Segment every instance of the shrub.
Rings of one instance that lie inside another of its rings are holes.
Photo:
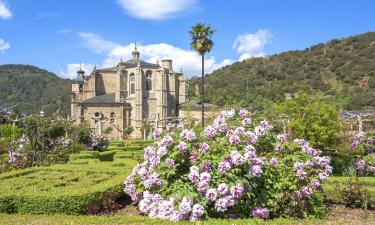
[[[21,213],[44,214],[60,213],[69,214],[87,214],[87,206],[94,204],[104,209],[108,200],[114,200],[119,196],[123,195],[121,182],[122,182],[124,172],[131,173],[131,167],[135,165],[135,161],[129,160],[124,160],[125,165],[119,166],[115,166],[111,163],[103,162],[98,163],[92,162],[84,164],[72,164],[56,165],[48,167],[35,167],[18,170],[0,174],[0,212],[5,213]],[[88,159],[89,161],[95,159]]]
[[[375,175],[375,143],[374,134],[367,136],[363,133],[358,133],[358,134],[352,137],[352,143],[350,147],[350,149],[353,153],[357,155],[358,158],[356,162],[356,165],[358,172],[359,175]]]
[[[174,221],[188,219],[194,221],[208,217],[249,217],[262,218],[287,216],[302,217],[310,216],[317,217],[324,215],[325,209],[320,191],[320,183],[327,179],[332,170],[328,157],[320,156],[321,151],[310,147],[308,142],[299,138],[292,142],[287,142],[285,136],[272,134],[272,125],[264,119],[257,127],[252,123],[251,118],[246,118],[247,111],[241,110],[239,115],[227,123],[223,115],[216,118],[213,124],[207,127],[202,134],[186,129],[181,125],[167,125],[167,133],[162,135],[158,132],[153,132],[157,141],[144,150],[144,161],[133,169],[132,175],[128,176],[125,181],[125,192],[131,196],[134,201],[139,201],[139,210],[150,217],[159,217]]]
[[[99,160],[102,161],[113,161],[114,157],[114,154],[117,152],[115,151],[107,151],[103,152],[100,152],[99,155]]]

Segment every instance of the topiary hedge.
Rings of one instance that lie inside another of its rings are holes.
[[[104,162],[96,163],[89,163],[85,166],[72,164],[56,165],[49,167],[37,167],[8,172],[0,175],[0,212],[9,213],[21,213],[44,214],[60,213],[69,214],[83,214],[87,213],[88,207],[93,204],[103,208],[108,198],[114,199],[122,193],[122,186],[123,172],[130,173],[132,167],[136,162],[132,160],[126,160],[124,164],[120,166],[116,166],[111,163]]]

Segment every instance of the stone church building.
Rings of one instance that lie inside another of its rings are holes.
[[[120,61],[117,66],[100,69],[95,68],[89,76],[85,76],[82,70],[77,71],[77,76],[72,85],[71,110],[71,119],[77,123],[87,121],[96,134],[106,134],[110,139],[119,140],[124,139],[129,130],[133,130],[129,138],[138,139],[149,137],[152,131],[157,128],[164,129],[167,123],[167,121],[179,116],[178,113],[179,106],[187,101],[186,81],[182,73],[174,72],[171,59],[163,59],[160,65],[142,61],[140,58],[140,53],[135,46],[131,59],[127,61]]]

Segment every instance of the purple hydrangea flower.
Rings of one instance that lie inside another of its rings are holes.
[[[317,189],[320,185],[321,184],[317,181],[319,180],[313,179],[310,184],[311,188],[313,189]]]
[[[231,170],[231,166],[230,163],[225,161],[226,162],[220,162],[218,166],[219,171],[223,173],[229,172]]]
[[[153,137],[156,139],[160,137],[162,133],[162,131],[158,129],[157,129],[153,131]]]
[[[277,140],[281,142],[282,143],[284,143],[286,140],[286,136],[284,134],[280,134],[278,135],[277,136]]]
[[[365,168],[365,161],[364,160],[361,160],[357,161],[356,165],[359,170],[364,170]]]
[[[306,177],[306,172],[304,170],[300,169],[298,170],[297,171],[297,175],[299,179],[300,180],[304,180]]]
[[[168,168],[173,168],[175,164],[174,160],[169,158],[168,159],[167,157],[166,162]]]
[[[226,198],[219,198],[215,203],[214,207],[216,210],[216,211],[220,212],[224,212],[226,211],[228,206],[228,202]]]
[[[309,187],[303,187],[302,190],[302,192],[305,197],[309,197],[313,192],[313,190]]]
[[[216,189],[212,188],[211,188],[207,190],[206,195],[207,199],[213,202],[214,201],[215,201],[217,197],[217,193]]]
[[[210,163],[205,163],[203,167],[203,171],[208,173],[211,172],[212,168],[212,164]]]
[[[223,196],[227,194],[229,189],[227,184],[223,183],[221,183],[218,187],[217,189],[219,193]]]
[[[252,145],[248,145],[244,147],[245,151],[249,151],[254,152],[256,151],[255,147]]]
[[[321,172],[323,173],[319,173],[319,178],[322,182],[323,181],[327,180],[329,176],[326,172]]]
[[[274,166],[278,164],[278,159],[276,158],[271,158],[269,162],[271,166]]]
[[[211,175],[209,173],[205,172],[204,172],[200,174],[200,176],[199,180],[202,181],[210,182],[211,180]]]
[[[240,184],[236,184],[236,185],[231,187],[230,190],[231,195],[235,197],[235,198],[239,198],[243,195],[245,190],[243,186]]]
[[[192,152],[189,157],[189,161],[194,161],[198,156],[199,155],[195,152]]]
[[[197,186],[197,189],[200,194],[205,194],[209,187],[209,183],[206,181],[200,181]]]
[[[244,118],[242,122],[243,127],[244,126],[248,126],[252,124],[252,122],[251,118]]]
[[[245,162],[245,158],[236,150],[233,150],[230,155],[231,159],[231,163],[237,166],[241,165]]]
[[[204,213],[204,207],[202,205],[198,204],[194,204],[192,210],[192,216],[198,218],[198,219],[201,218],[201,217]]]
[[[185,142],[181,141],[180,141],[178,145],[178,148],[182,154],[183,153],[186,152],[186,151],[188,148],[187,144]]]
[[[261,218],[265,219],[269,217],[269,210],[265,208],[259,208],[257,207],[252,210],[252,214],[254,218]]]
[[[203,143],[199,144],[199,149],[201,153],[206,153],[210,148],[210,146],[206,143]]]
[[[236,135],[230,135],[229,137],[229,141],[230,145],[238,145],[240,142],[240,138]]]
[[[304,164],[299,162],[296,162],[294,165],[294,170],[303,170],[304,168]]]
[[[244,127],[237,127],[234,132],[235,134],[240,135],[241,135],[241,136],[245,134],[246,131]]]
[[[240,109],[239,113],[237,114],[241,117],[244,117],[248,115],[249,114],[248,110],[244,109]]]
[[[196,136],[194,132],[190,130],[185,129],[181,132],[180,137],[183,139],[187,141],[192,141],[196,139]]]
[[[262,167],[259,165],[254,165],[251,167],[250,174],[255,177],[260,177],[263,173]]]
[[[276,144],[274,149],[276,152],[280,152],[282,150],[282,146],[279,142],[278,144]]]

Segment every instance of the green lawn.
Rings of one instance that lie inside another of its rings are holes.
[[[107,224],[105,225],[130,224],[176,224],[175,222],[171,222],[159,219],[153,219],[145,217],[110,216],[83,216],[61,215],[39,215],[13,214],[0,214],[0,224],[18,224],[22,225],[27,224],[64,224],[68,225],[83,224]],[[370,218],[361,221],[355,220],[333,219],[307,219],[303,220],[289,219],[280,218],[282,219],[267,220],[243,219],[227,220],[229,219],[211,219],[199,222],[198,224],[227,225],[225,224],[255,224],[259,225],[264,224],[274,224],[278,225],[297,224],[309,225],[324,224],[371,224],[374,218]],[[193,224],[190,222],[178,222],[177,224]]]

